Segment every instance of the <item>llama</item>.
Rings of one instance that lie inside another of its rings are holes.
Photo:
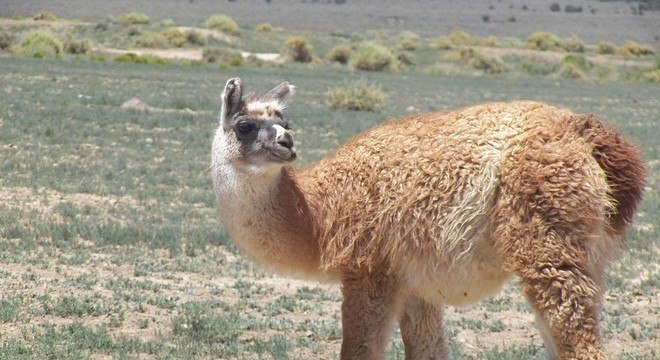
[[[340,282],[343,296],[341,359],[381,359],[394,321],[398,320],[407,359],[445,359],[446,351],[442,328],[443,306],[468,304],[494,293],[513,274],[519,276],[523,292],[533,308],[549,359],[603,359],[597,320],[603,289],[602,272],[621,246],[644,186],[645,169],[640,151],[594,117],[534,102],[495,103],[430,114],[413,115],[389,121],[358,135],[316,164],[295,171],[290,165],[297,155],[284,110],[294,87],[285,82],[266,93],[243,95],[243,81],[232,77],[223,90],[219,124],[212,146],[213,182],[222,220],[233,242],[253,260],[281,273]]]

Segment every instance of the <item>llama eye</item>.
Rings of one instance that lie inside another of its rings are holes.
[[[237,129],[240,135],[246,135],[253,131],[254,131],[255,127],[253,124],[245,122],[244,122],[237,124]]]

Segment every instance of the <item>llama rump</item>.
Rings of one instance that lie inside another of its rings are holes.
[[[468,304],[495,293],[511,275],[518,275],[526,299],[533,308],[549,359],[604,359],[598,328],[598,317],[603,291],[603,271],[624,243],[624,236],[644,188],[645,169],[639,150],[594,117],[535,102],[495,103],[395,119],[359,134],[316,164],[296,170],[289,166],[297,156],[285,109],[294,87],[285,82],[266,93],[243,95],[243,81],[232,77],[223,90],[219,123],[212,146],[212,174],[221,217],[232,240],[252,260],[280,273],[340,282],[343,296],[341,359],[382,359],[393,322],[399,322],[407,359],[445,359],[447,354],[442,327],[443,306]]]

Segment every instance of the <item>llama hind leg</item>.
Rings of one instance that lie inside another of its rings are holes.
[[[399,323],[405,349],[405,360],[412,360],[418,359],[423,360],[435,360],[446,359],[446,350],[443,333],[442,324],[443,308],[426,303],[422,300],[415,297],[409,297],[404,304],[403,309]]]
[[[369,274],[351,274],[343,276],[342,285],[342,291],[344,298],[342,305],[342,331],[343,335],[340,359],[345,360],[353,359],[366,360],[375,360],[383,358],[388,338],[393,327],[394,319],[400,308],[400,297],[398,287],[395,282],[385,276]]]
[[[546,351],[550,359],[553,354],[560,360],[574,359],[605,360],[601,345],[598,324],[598,313],[600,309],[601,290],[599,284],[600,280],[599,271],[593,271],[588,263],[579,260],[587,258],[586,253],[572,248],[565,243],[561,255],[552,250],[558,248],[547,245],[555,243],[552,234],[545,239],[541,248],[536,248],[536,258],[518,271],[527,300],[534,309],[542,332],[547,331],[543,338],[547,346],[551,346]]]

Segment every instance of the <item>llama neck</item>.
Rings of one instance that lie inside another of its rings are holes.
[[[318,276],[320,260],[317,229],[314,223],[314,215],[290,167],[285,167],[276,171],[247,175],[236,171],[230,165],[216,169],[214,183],[223,221],[232,239],[240,249],[255,261],[277,271],[309,277]]]

